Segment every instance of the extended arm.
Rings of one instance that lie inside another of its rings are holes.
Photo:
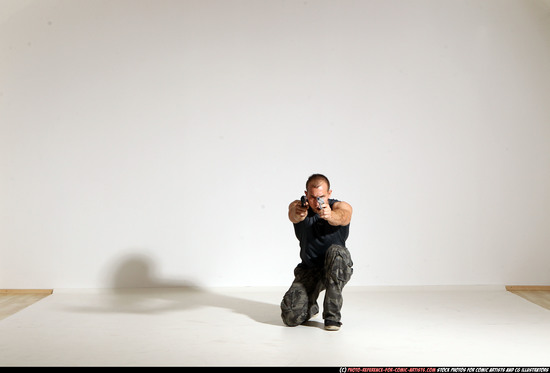
[[[324,219],[328,221],[330,225],[337,226],[344,226],[350,224],[353,211],[351,205],[345,202],[342,201],[334,203],[331,210],[329,206],[325,206],[320,216]]]

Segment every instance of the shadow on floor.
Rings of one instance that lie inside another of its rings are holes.
[[[153,264],[151,258],[141,255],[134,255],[125,258],[117,265],[112,278],[112,286],[109,290],[108,300],[96,306],[72,307],[71,311],[87,313],[91,312],[149,314],[155,314],[192,309],[203,307],[217,307],[227,309],[237,313],[245,315],[257,322],[279,326],[284,326],[280,316],[280,304],[272,304],[223,294],[207,290],[187,281],[167,281],[155,278],[152,272]]]

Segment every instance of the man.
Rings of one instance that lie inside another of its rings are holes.
[[[353,265],[349,251],[345,246],[345,242],[349,234],[349,227],[352,215],[352,207],[347,203],[330,198],[332,193],[329,180],[324,175],[314,174],[306,181],[305,201],[296,200],[290,203],[288,215],[290,220],[294,225],[295,234],[300,243],[300,256],[302,261],[294,270],[295,278],[290,288],[286,293],[281,303],[282,318],[284,323],[289,326],[296,326],[304,323],[319,312],[317,301],[320,292],[326,290],[323,306],[323,318],[325,322],[325,330],[337,331],[341,328],[342,289],[349,280],[353,272]]]

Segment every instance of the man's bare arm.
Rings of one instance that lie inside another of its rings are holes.
[[[351,205],[345,202],[342,201],[334,203],[331,210],[329,206],[325,206],[323,213],[321,217],[328,221],[330,225],[337,226],[345,226],[350,224],[353,211]]]

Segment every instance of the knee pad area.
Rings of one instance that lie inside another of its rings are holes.
[[[286,293],[281,303],[281,317],[286,326],[296,326],[305,322],[308,315],[308,296],[304,286],[293,286]]]

